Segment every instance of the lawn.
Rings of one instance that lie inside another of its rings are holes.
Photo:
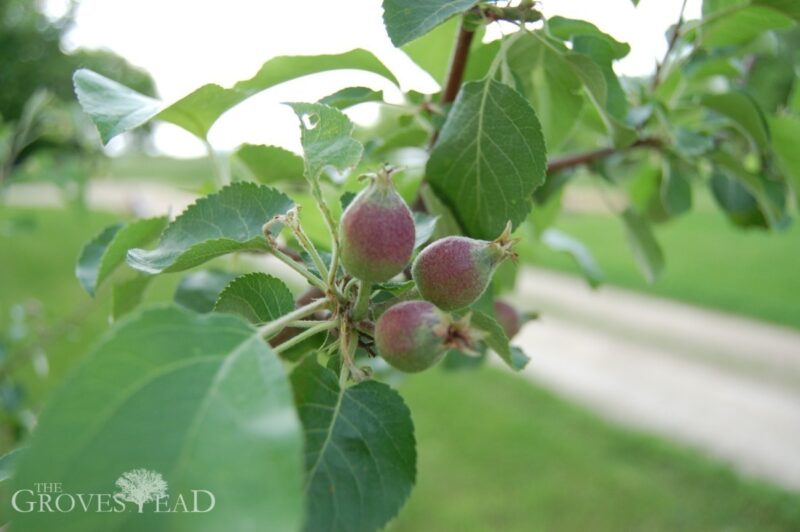
[[[98,177],[129,180],[158,181],[182,188],[195,189],[206,183],[215,183],[214,165],[208,157],[180,159],[163,156],[147,156],[136,152],[118,157],[111,158],[98,172]]]
[[[506,371],[490,368],[448,374],[437,369],[408,379],[400,386],[414,416],[419,453],[418,484],[407,507],[390,529],[394,532],[425,530],[466,532],[492,530],[529,532],[533,530],[608,531],[631,530],[800,530],[800,497],[741,479],[728,469],[686,449],[615,427]]]
[[[419,454],[418,485],[409,504],[389,529],[396,531],[543,530],[800,530],[800,496],[746,480],[696,453],[607,424],[591,414],[504,371],[489,369],[448,374],[438,369],[406,380],[400,388],[414,415]],[[113,215],[67,211],[5,209],[0,210],[0,313],[0,327],[6,328],[9,305],[34,297],[45,305],[48,321],[59,321],[89,301],[72,274],[75,259],[84,241],[103,225],[115,219]],[[50,379],[40,379],[26,371],[34,405],[58,381],[58,377],[78,360],[105,325],[108,302],[107,291],[100,291],[98,304],[48,348],[52,369]],[[155,284],[151,299],[168,298],[176,276],[163,285]],[[30,229],[9,233],[9,220],[25,216]]]
[[[783,232],[768,232],[761,230],[741,230],[731,225],[715,206],[702,202],[695,211],[656,227],[656,234],[666,256],[666,266],[662,277],[654,284],[648,285],[636,267],[621,222],[612,216],[601,214],[564,214],[555,226],[581,240],[589,247],[605,274],[607,283],[651,294],[727,311],[800,329],[800,228],[796,223]],[[536,257],[539,265],[569,272],[578,272],[574,263],[563,254],[542,253]]]

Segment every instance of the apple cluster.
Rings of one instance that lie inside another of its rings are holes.
[[[487,288],[496,269],[504,260],[514,255],[509,227],[494,241],[479,240],[461,236],[449,236],[435,241],[422,250],[413,262],[411,273],[421,300],[403,301],[392,306],[381,315],[375,326],[375,341],[380,354],[392,367],[405,372],[419,372],[432,366],[442,359],[449,349],[470,350],[479,334],[469,327],[469,315],[458,320],[452,313],[465,309],[477,301]],[[354,198],[343,213],[340,225],[341,261],[349,275],[367,283],[380,283],[388,281],[405,270],[412,258],[415,240],[414,219],[408,206],[397,191],[391,178],[392,170],[386,167],[370,177],[370,184]],[[518,313],[508,304],[498,301],[495,305],[496,316],[510,338],[519,330],[520,321]]]

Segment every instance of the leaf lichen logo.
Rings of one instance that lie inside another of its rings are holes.
[[[167,483],[163,478],[161,474],[155,471],[144,469],[134,469],[124,473],[115,482],[116,486],[121,490],[115,495],[125,501],[133,502],[138,505],[138,512],[142,513],[144,504],[148,502],[152,502],[167,496]]]

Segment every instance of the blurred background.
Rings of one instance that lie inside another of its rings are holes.
[[[517,339],[534,359],[520,376],[492,366],[478,371],[431,371],[399,385],[414,414],[420,456],[419,486],[391,530],[800,530],[800,230],[793,226],[782,232],[740,231],[715,207],[707,191],[697,190],[693,212],[655,228],[668,260],[664,276],[651,286],[638,273],[621,228],[589,184],[571,190],[557,226],[587,243],[607,281],[600,289],[590,289],[567,257],[546,249],[535,250],[536,267],[526,269],[511,299],[542,317],[528,324]],[[114,0],[54,1],[0,0],[0,417],[0,455],[32,429],[41,401],[107,326],[111,294],[102,290],[94,301],[82,291],[72,271],[81,246],[100,229],[124,217],[179,211],[214,181],[214,168],[201,141],[174,126],[159,123],[119,137],[103,149],[94,127],[80,111],[73,96],[71,74],[84,66],[142,92],[173,102],[206,82],[228,85],[251,76],[268,58],[290,54],[336,53],[359,47],[372,51],[397,75],[404,90],[437,91],[436,82],[389,42],[382,25],[379,0],[281,2]],[[243,142],[272,144],[299,151],[296,117],[280,101],[315,100],[346,86],[361,85],[383,90],[388,102],[401,96],[390,84],[368,73],[335,72],[286,83],[252,98],[227,113],[212,129],[209,140],[217,150],[231,150]],[[543,13],[586,19],[632,47],[632,53],[614,66],[622,76],[649,76],[667,47],[665,33],[678,17],[682,0],[643,0],[636,9],[630,0],[543,1]],[[146,296],[149,301],[170,300],[179,278],[158,277]],[[377,104],[366,103],[347,110],[353,121],[367,126],[379,116]],[[701,0],[687,1],[686,18],[699,17]],[[484,38],[493,40],[509,29],[494,23]]]

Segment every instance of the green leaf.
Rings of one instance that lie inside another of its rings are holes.
[[[654,283],[662,273],[664,266],[664,258],[663,253],[647,221],[633,209],[629,208],[622,213],[622,219],[624,223],[628,240],[638,267],[649,283]]]
[[[457,18],[452,18],[421,37],[402,46],[402,50],[420,67],[431,75],[440,86],[444,86],[449,67],[449,65],[459,28],[460,22]],[[470,61],[472,58],[472,53],[470,53]],[[480,40],[475,38],[473,42]]]
[[[753,40],[770,30],[790,27],[793,23],[791,13],[797,10],[796,5],[789,8],[787,0],[755,0],[751,2],[747,0],[719,0],[715,1],[703,1],[703,17],[701,29],[701,40],[703,45],[710,47],[741,45]],[[781,9],[781,4],[787,5],[787,10]]]
[[[237,314],[243,317],[251,323],[263,323],[274,320],[295,309],[294,297],[289,289],[280,279],[264,273],[256,272],[237,277],[221,292],[213,310],[219,312]]]
[[[200,138],[205,139],[210,128],[222,114],[251,96],[281,83],[310,74],[334,70],[348,69],[363,70],[377,74],[397,84],[397,79],[372,53],[362,49],[356,49],[344,53],[328,55],[276,57],[266,62],[252,78],[236,83],[232,88],[224,88],[215,84],[204,85],[176,102],[169,105],[145,96],[89,70],[83,69],[76,72],[74,80],[78,98],[85,111],[92,117],[106,143],[114,136],[143,124],[155,117],[182,127]]]
[[[287,181],[302,178],[304,169],[302,158],[292,152],[276,146],[243,144],[234,152],[233,157],[242,163],[251,177],[262,183],[269,184],[281,181]]]
[[[143,515],[128,503],[128,512],[35,512],[14,514],[13,529],[19,531],[153,530],[186,531],[254,530],[295,531],[302,525],[302,430],[292,403],[292,392],[280,361],[249,324],[235,316],[216,314],[200,315],[171,306],[134,314],[113,328],[48,403],[40,417],[27,452],[21,457],[14,480],[14,489],[33,489],[34,482],[59,482],[71,493],[116,493],[115,478],[137,467],[159,472],[167,483],[171,505],[180,493],[191,509],[193,488],[211,491],[217,499],[213,510],[202,514],[153,512],[154,503],[146,503]]]
[[[173,296],[175,303],[199,313],[211,312],[222,291],[236,276],[232,273],[215,269],[194,271],[183,277],[177,287]]]
[[[691,185],[685,174],[689,170],[686,164],[675,158],[670,158],[665,161],[664,168],[660,183],[660,199],[663,206],[667,213],[671,216],[676,216],[689,211],[692,205],[692,190]]]
[[[439,198],[450,208],[468,235],[478,238],[491,239],[499,235],[509,219],[515,227],[527,217],[532,205],[532,192],[545,180],[546,158],[544,141],[536,115],[528,102],[515,90],[497,81],[488,78],[481,81],[464,84],[450,111],[426,167],[427,179]]]
[[[237,83],[229,90],[213,84],[203,86],[165,109],[159,114],[159,118],[171,122],[184,128],[201,138],[205,138],[211,126],[224,112],[253,95],[281,83],[307,75],[326,71],[348,69],[364,70],[375,73],[397,84],[396,78],[372,53],[361,49],[356,49],[340,54],[308,56],[286,56],[273,58],[265,63],[256,75],[249,79]]]
[[[516,39],[508,54],[509,65],[519,77],[544,126],[548,146],[551,152],[560,145],[578,122],[577,118],[583,106],[583,100],[576,92],[581,85],[611,136],[616,147],[629,146],[636,138],[636,131],[623,123],[627,107],[626,97],[611,66],[611,46],[601,39],[592,42],[588,35],[578,42],[578,48],[586,53],[571,51],[563,44],[551,38],[542,31],[535,31]]]
[[[560,17],[553,17],[547,21],[547,28],[551,34],[565,40],[572,40],[572,52],[565,58],[572,63],[575,74],[583,81],[590,99],[597,109],[606,127],[612,135],[616,147],[628,146],[636,137],[635,131],[624,124],[628,108],[627,97],[613,69],[613,62],[627,55],[630,50],[629,45],[620,42],[588,22]],[[598,69],[603,79],[602,85],[597,77]]]
[[[435,231],[439,217],[423,212],[413,212],[415,228],[415,243],[414,248],[417,249],[421,247],[431,239]]]
[[[522,89],[531,102],[541,123],[546,145],[551,153],[556,152],[573,130],[585,102],[582,79],[578,76],[573,65],[566,56],[569,52],[564,45],[540,33],[524,35],[516,40],[507,52],[506,61],[521,83]],[[603,93],[605,90],[605,82],[601,79]]]
[[[470,321],[471,325],[484,332],[486,336],[483,340],[487,345],[491,349],[501,357],[508,366],[517,371],[524,369],[530,358],[519,349],[515,349],[510,346],[509,340],[500,324],[492,317],[485,313],[473,309]]]
[[[547,24],[550,34],[564,40],[575,40],[581,37],[590,37],[605,42],[610,51],[610,57],[613,59],[620,59],[628,55],[631,49],[628,44],[618,41],[608,34],[603,32],[594,25],[584,20],[572,19],[558,16],[547,19]]]
[[[144,124],[157,114],[162,106],[160,101],[146,96],[88,69],[79,69],[74,73],[73,78],[74,89],[79,102],[83,109],[93,120],[100,134],[103,143],[108,143],[114,136]]]
[[[138,220],[127,224],[117,224],[107,227],[97,236],[84,246],[76,265],[76,276],[83,287],[92,297],[100,285],[124,260],[129,249],[146,244],[156,238],[163,230],[167,222],[165,217]]]
[[[800,149],[798,149],[798,142],[800,142],[800,118],[796,116],[787,115],[772,118],[770,122],[773,149],[783,170],[790,178],[798,203],[800,203]]]
[[[674,132],[676,149],[682,154],[688,157],[696,157],[710,152],[714,147],[714,142],[713,138],[679,126]]]
[[[797,76],[794,71],[794,62],[791,56],[783,55],[776,55],[760,54],[752,58],[746,72],[746,86],[748,94],[752,95],[760,108],[766,113],[773,114],[787,105]]]
[[[458,235],[462,233],[460,226],[452,212],[436,195],[427,184],[424,183],[420,186],[419,193],[427,212],[438,217],[438,221],[434,230],[433,239],[435,240],[447,236]]]
[[[606,83],[606,98],[604,107],[608,114],[622,122],[626,117],[628,109],[627,97],[616,74],[613,69],[614,53],[613,49],[605,40],[590,36],[578,36],[573,41],[573,50],[590,58],[600,67]]]
[[[262,225],[276,215],[286,213],[294,204],[286,195],[266,186],[243,182],[237,182],[222,189],[218,192],[198,200],[173,221],[165,230],[156,248],[152,250],[132,249],[128,252],[127,261],[133,268],[151,274],[184,270],[203,263],[213,258],[232,252],[262,250],[266,249],[266,243],[262,231]],[[273,231],[278,230],[278,226],[274,226]]]
[[[319,103],[339,109],[345,109],[361,103],[370,102],[378,102],[383,101],[383,95],[382,91],[378,91],[365,87],[347,87],[320,99]]]
[[[112,286],[112,308],[111,315],[113,320],[115,321],[133,310],[141,304],[146,290],[148,286],[153,279],[153,276],[138,274],[133,277],[116,283]]]
[[[794,0],[752,0],[753,5],[761,6],[770,8],[794,19],[795,21],[800,22],[800,4]]]
[[[352,138],[353,124],[343,113],[336,109],[319,103],[288,103],[300,120],[301,126],[301,143],[303,147],[305,159],[305,174],[308,179],[313,182],[317,181],[324,170],[331,169],[337,172],[334,176],[343,174],[359,163],[364,147],[357,141]]]
[[[328,530],[358,532],[379,530],[396,515],[407,499],[416,478],[416,455],[413,426],[409,411],[400,396],[386,384],[370,380],[342,389],[335,373],[319,365],[311,355],[293,371],[291,377],[295,400],[305,432],[306,442],[306,481],[307,519],[305,529],[309,531]]]
[[[740,161],[727,152],[718,151],[712,155],[712,159],[716,166],[717,172],[721,171],[729,178],[733,179],[743,186],[756,202],[760,211],[763,215],[763,225],[775,228],[781,228],[788,221],[785,212],[786,201],[785,192],[782,187],[782,183],[776,182],[761,174],[749,172]],[[737,191],[736,196],[742,196]],[[748,225],[759,225],[754,223]]]
[[[588,283],[593,287],[597,287],[603,282],[604,276],[599,266],[591,253],[585,245],[575,238],[555,228],[548,228],[540,236],[542,243],[550,249],[557,252],[565,253],[571,257],[580,268]]]
[[[384,11],[383,18],[387,32],[393,44],[398,47],[424,35],[453,16],[466,11],[476,4],[478,0],[383,0],[383,7]]]
[[[700,103],[707,108],[730,119],[753,143],[755,148],[763,152],[769,151],[770,135],[766,119],[753,98],[743,91],[736,90],[727,93],[719,94],[705,94],[700,97]]]
[[[602,69],[593,58],[581,53],[571,53],[566,55],[566,59],[572,64],[575,73],[582,80],[588,96],[598,113],[605,127],[611,135],[615,147],[627,147],[635,141],[637,134],[635,130],[623,122],[627,107],[627,103],[619,82],[609,65]],[[610,79],[612,86],[608,85]],[[615,108],[617,115],[613,114]]]
[[[768,224],[756,200],[745,185],[720,169],[716,169],[711,178],[710,185],[714,198],[730,220],[736,225],[742,227],[767,227]]]

